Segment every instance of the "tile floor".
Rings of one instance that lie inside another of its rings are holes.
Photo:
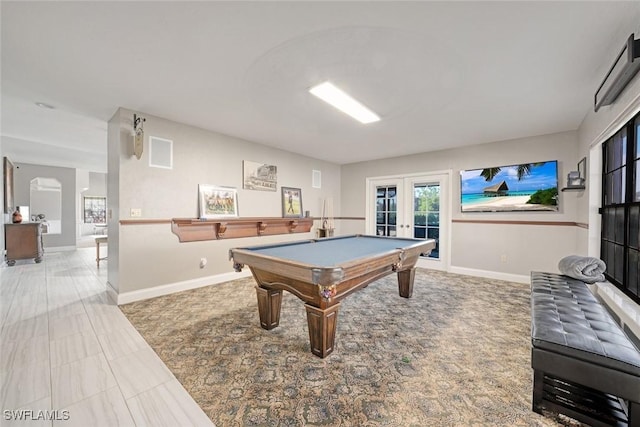
[[[67,252],[46,252],[42,263],[36,264],[30,260],[17,261],[14,267],[0,266],[0,378],[1,426],[127,426],[210,426],[214,425],[115,305],[109,301],[105,289],[107,277],[107,262],[96,268],[94,246]],[[12,419],[22,416],[22,420]]]

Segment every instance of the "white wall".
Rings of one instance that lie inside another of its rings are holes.
[[[107,220],[109,241],[108,246],[108,260],[107,264],[108,276],[108,289],[113,290],[116,301],[119,291],[119,270],[120,264],[119,235],[120,203],[119,199],[120,165],[120,158],[127,153],[127,147],[121,147],[121,139],[129,137],[131,130],[131,125],[124,123],[122,117],[123,113],[120,108],[110,120],[108,124],[107,161]]]
[[[600,258],[600,243],[601,223],[598,209],[601,205],[602,174],[602,143],[608,139],[640,111],[640,74],[637,74],[612,105],[602,107],[596,112],[591,109],[585,117],[578,130],[578,137],[579,157],[587,157],[589,165],[586,196],[579,200],[578,209],[578,217],[580,221],[588,221],[588,230],[583,230],[578,236],[577,242],[581,253]],[[610,309],[614,311],[625,325],[637,336],[640,327],[637,320],[640,316],[639,306],[610,283],[598,284],[594,287]],[[602,59],[603,78],[629,34],[634,33],[636,40],[640,35],[640,11],[636,11],[635,26],[619,26],[618,31],[618,36],[610,45],[611,57]]]
[[[113,216],[109,223],[109,284],[121,295],[166,285],[200,280],[232,271],[232,265],[228,258],[228,250],[233,247],[314,237],[314,233],[298,234],[199,242],[180,243],[168,224],[123,225],[119,221],[130,219],[131,208],[141,209],[143,219],[193,218],[198,217],[198,184],[230,186],[238,189],[239,213],[241,217],[282,217],[280,186],[302,188],[303,210],[309,210],[312,217],[321,215],[321,199],[333,196],[335,212],[340,212],[340,166],[298,155],[141,113],[135,113],[146,118],[143,156],[140,160],[133,156],[131,138],[132,111],[120,109],[109,123],[109,161],[108,204]],[[278,188],[275,193],[242,189],[242,160],[247,160],[275,165],[278,169]],[[173,170],[149,167],[149,135],[173,140]],[[320,170],[322,174],[322,189],[312,188],[312,170]],[[204,269],[199,268],[201,257],[209,261]]]
[[[43,244],[45,248],[75,248],[76,242],[75,212],[76,176],[75,169],[59,167],[36,165],[24,163],[14,163],[14,196],[16,206],[23,205],[30,205],[30,181],[36,177],[55,178],[62,184],[61,201],[61,234],[43,235]],[[38,212],[31,211],[31,214],[37,214]]]
[[[559,186],[563,186],[567,174],[582,157],[590,155],[589,149],[615,121],[637,110],[640,83],[638,76],[615,105],[587,115],[579,130],[428,153],[428,135],[425,144],[425,153],[396,158],[339,166],[147,115],[145,126],[145,153],[140,161],[132,156],[130,136],[133,112],[121,108],[109,123],[108,176],[109,224],[109,283],[121,296],[173,284],[200,280],[229,273],[232,267],[226,258],[228,248],[305,237],[300,235],[186,243],[180,244],[167,224],[137,225],[120,225],[120,220],[128,219],[131,207],[141,209],[143,218],[195,217],[197,213],[197,183],[233,186],[239,188],[239,207],[241,216],[280,216],[280,193],[262,193],[242,189],[242,159],[278,165],[278,184],[302,188],[304,208],[319,216],[322,197],[333,197],[335,216],[365,217],[365,178],[370,177],[452,170],[451,194],[453,219],[501,220],[588,223],[589,229],[568,225],[487,224],[455,222],[451,224],[451,271],[480,274],[489,273],[511,279],[525,278],[531,270],[557,271],[557,260],[571,253],[587,254],[593,248],[587,247],[588,235],[599,232],[599,223],[594,222],[592,205],[599,202],[592,189],[599,182],[589,179],[586,192],[560,193],[560,211],[556,213],[460,213],[459,170],[550,160],[559,160]],[[174,170],[148,168],[148,139],[150,135],[174,140]],[[364,221],[351,220],[338,222],[338,233],[364,232]],[[311,189],[311,169],[323,170],[323,190]],[[640,28],[620,28],[621,39],[612,41],[612,52],[616,52],[629,33]],[[201,257],[207,257],[210,261],[204,270],[197,268]],[[603,58],[605,71],[611,61]]]
[[[2,222],[2,227],[0,227],[0,238],[2,250],[0,253],[1,260],[0,261],[4,261],[5,240],[4,235],[4,224],[8,222],[8,215],[5,211],[4,206],[4,168],[2,168],[2,185],[0,185],[0,200],[2,204],[0,207]],[[4,154],[3,147],[2,138],[0,138],[0,159],[4,159]]]
[[[365,181],[367,177],[418,173],[443,170],[453,170],[451,183],[452,219],[477,220],[500,220],[562,222],[574,222],[576,218],[577,193],[560,193],[560,212],[462,213],[460,207],[460,170],[553,160],[558,160],[559,187],[565,185],[567,172],[574,169],[577,162],[577,132],[561,133],[479,145],[342,166],[342,216],[365,216]],[[557,262],[562,257],[576,252],[576,226],[554,226],[463,223],[452,222],[451,227],[451,261],[452,271],[481,274],[485,272],[499,273],[498,277],[513,279],[524,278],[533,270],[557,271]],[[364,222],[351,221],[344,232],[364,232]],[[504,254],[507,262],[501,261]]]
[[[629,120],[640,111],[640,72],[634,78],[612,105],[602,107],[596,112],[591,108],[585,117],[578,130],[579,158],[587,157],[589,165],[587,185],[587,190],[584,197],[579,200],[578,212],[580,221],[588,222],[589,226],[588,230],[583,230],[579,236],[580,251],[599,258],[600,250],[600,216],[597,209],[601,206],[601,193],[602,181],[601,177],[602,167],[601,147],[603,143],[623,126]],[[607,69],[612,65],[623,44],[631,33],[635,33],[636,40],[640,37],[640,11],[636,11],[635,27],[618,27],[618,37],[610,43],[611,58],[603,58],[601,69],[605,70],[602,74],[603,79]]]

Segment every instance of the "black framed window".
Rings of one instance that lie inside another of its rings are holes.
[[[84,205],[83,209],[84,217],[84,223],[105,224],[106,222],[106,197],[94,197],[84,196]]]
[[[628,123],[618,132],[603,144],[603,155],[601,249],[601,258],[607,265],[605,277],[640,304],[640,140],[640,114]]]

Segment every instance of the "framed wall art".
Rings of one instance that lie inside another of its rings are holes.
[[[519,211],[558,211],[558,168],[557,161],[539,162],[461,171],[461,212],[496,212]]]
[[[243,188],[245,189],[265,191],[277,191],[277,166],[244,160],[243,163]]]
[[[215,218],[222,218],[237,217],[238,213],[237,190],[232,187],[226,187],[201,184],[198,186],[199,194],[199,217],[204,219]]]
[[[583,181],[586,180],[586,172],[587,166],[586,157],[583,157],[577,165],[577,169],[579,174],[579,176]]]
[[[282,201],[283,217],[303,217],[302,198],[301,193],[301,189],[299,188],[282,187]]]
[[[6,156],[3,158],[4,188],[4,213],[12,213],[14,206],[14,167],[11,161]]]

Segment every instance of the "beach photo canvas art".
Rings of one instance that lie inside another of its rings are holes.
[[[539,162],[461,171],[461,212],[497,212],[520,211],[558,211],[558,180],[557,161]]]

